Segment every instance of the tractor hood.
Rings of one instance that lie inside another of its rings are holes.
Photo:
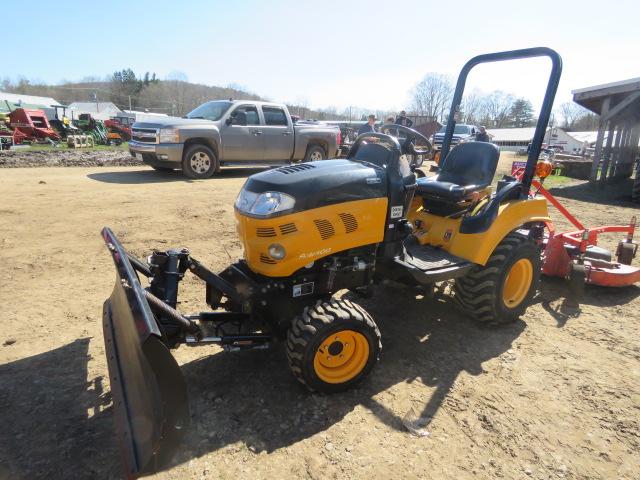
[[[275,192],[285,193],[295,199],[295,206],[293,212],[308,210],[332,204],[373,198],[386,197],[386,173],[384,169],[376,168],[357,162],[346,160],[325,160],[321,161],[296,164],[270,170],[253,175],[247,179],[243,189],[254,193]],[[287,213],[293,213],[290,209]]]

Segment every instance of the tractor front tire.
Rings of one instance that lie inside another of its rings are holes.
[[[367,376],[378,361],[381,350],[381,336],[378,328],[372,318],[361,306],[343,299],[333,299],[326,301],[319,301],[314,305],[306,307],[302,313],[295,317],[287,334],[286,351],[289,364],[295,377],[310,390],[331,393],[345,390],[357,384]]]
[[[454,291],[456,299],[470,316],[480,323],[490,325],[507,324],[516,321],[525,311],[536,291],[541,272],[541,263],[540,250],[532,238],[515,232],[506,236],[491,255],[485,266],[475,266],[469,273],[455,281]]]

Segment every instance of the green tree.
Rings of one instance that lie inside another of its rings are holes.
[[[120,105],[128,105],[129,101],[130,96],[134,105],[136,98],[143,86],[142,81],[137,79],[135,73],[129,68],[114,72],[110,80],[111,101]]]
[[[509,112],[509,126],[514,127],[527,127],[535,125],[535,118],[533,108],[531,102],[524,98],[518,98],[513,103]]]

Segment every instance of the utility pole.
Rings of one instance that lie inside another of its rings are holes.
[[[132,111],[131,97],[129,94],[128,98],[129,102],[129,111]]]

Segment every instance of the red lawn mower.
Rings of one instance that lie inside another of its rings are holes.
[[[638,250],[638,245],[633,239],[637,219],[634,215],[628,225],[610,225],[588,228],[572,215],[542,184],[545,178],[551,174],[554,169],[553,160],[554,152],[546,149],[543,160],[536,165],[536,175],[540,180],[532,180],[532,196],[541,195],[563,215],[577,229],[565,232],[557,232],[552,222],[545,222],[549,233],[545,238],[545,246],[543,252],[543,271],[544,275],[568,278],[577,293],[585,283],[609,287],[619,287],[632,285],[640,281],[640,268],[630,265]],[[614,232],[624,233],[625,237],[619,242],[615,254],[616,262],[611,252],[598,246],[598,234]],[[525,173],[519,162],[514,162],[512,169],[512,176],[518,178]]]

